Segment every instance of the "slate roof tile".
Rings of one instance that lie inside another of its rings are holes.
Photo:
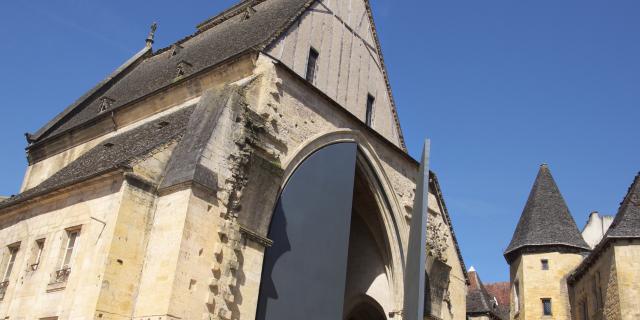
[[[258,3],[255,7],[256,11],[247,20],[242,13],[223,20],[214,26],[199,32],[177,43],[181,47],[174,56],[174,50],[160,50],[154,55],[145,59],[105,91],[102,95],[114,100],[112,108],[118,108],[171,84],[178,78],[178,65],[182,62],[187,62],[190,66],[187,76],[223,62],[228,59],[251,49],[261,49],[300,15],[313,0],[270,0]],[[72,112],[68,112],[63,120],[56,117],[58,122],[54,125],[48,124],[49,129],[41,133],[40,140],[63,132],[100,116],[100,99],[98,97],[78,104]],[[245,0],[241,5],[249,2]]]
[[[524,209],[510,243],[505,252],[506,257],[518,250],[530,246],[566,246],[586,251],[591,250],[583,238],[555,182],[547,165],[541,165],[539,171]]]
[[[502,316],[498,309],[498,307],[495,303],[494,298],[485,287],[476,271],[469,271],[470,285],[466,300],[467,314],[489,314],[496,318],[501,318]]]
[[[173,140],[179,139],[185,132],[190,116],[194,108],[193,106],[184,108],[145,124],[110,138],[88,151],[77,159],[35,187],[10,198],[0,203],[0,210],[30,199],[85,180],[116,169],[130,167],[134,161],[144,157],[155,149]]]

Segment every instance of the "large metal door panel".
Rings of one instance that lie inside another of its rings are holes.
[[[273,216],[268,236],[273,242],[273,246],[266,250],[265,254],[257,316],[257,320],[279,320],[294,319],[317,320],[340,320],[343,316],[343,310],[352,204],[355,172],[357,147],[355,143],[340,143],[325,147],[316,152],[303,162],[290,178],[282,192]]]

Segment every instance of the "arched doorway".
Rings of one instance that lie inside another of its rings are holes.
[[[352,311],[343,319],[347,320],[385,320],[387,319],[381,306],[372,299],[368,298],[356,305]]]
[[[299,164],[286,183],[281,193],[271,221],[268,236],[274,243],[265,253],[256,320],[266,320],[303,318],[308,320],[346,319],[347,312],[354,320],[365,319],[386,319],[384,305],[392,311],[393,291],[388,275],[391,253],[378,206],[370,179],[366,173],[368,164],[359,153],[357,144],[344,142],[326,146],[314,152]],[[365,304],[353,297],[367,295],[372,298]]]

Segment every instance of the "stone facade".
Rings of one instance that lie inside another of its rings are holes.
[[[21,194],[0,203],[0,245],[4,246],[2,265],[7,276],[1,287],[0,316],[16,319],[255,319],[260,292],[263,256],[271,241],[267,236],[275,202],[288,178],[309,155],[327,145],[343,142],[355,143],[367,186],[366,198],[355,209],[372,213],[362,234],[361,248],[373,254],[361,256],[373,276],[353,288],[353,296],[367,296],[383,309],[385,318],[402,319],[404,272],[418,163],[405,153],[373,25],[368,2],[359,0],[353,12],[335,8],[332,15],[317,17],[320,6],[332,8],[329,1],[319,1],[313,6],[302,6],[303,11],[266,51],[249,51],[199,72],[192,71],[199,65],[191,59],[188,69],[183,63],[173,83],[121,107],[119,97],[109,95],[109,111],[90,122],[30,143],[29,162]],[[448,273],[430,273],[428,277],[442,279],[433,291],[439,293],[432,316],[442,319],[465,319],[466,272],[436,175],[431,173],[429,204],[431,239],[429,258],[447,267]],[[305,37],[319,32],[300,31],[321,21],[325,26],[333,19],[354,33],[352,38],[333,36],[320,42],[348,41],[354,52],[340,67],[358,66],[362,81],[348,80],[347,91],[333,93],[347,79],[330,77],[329,62],[321,62],[317,76],[324,81],[317,87],[301,77],[298,50],[278,48],[292,45],[306,53],[312,41]],[[215,26],[152,56],[147,49],[121,72],[144,68],[157,59],[171,59],[179,49],[188,52],[191,41],[200,41],[216,30]],[[256,19],[274,3],[284,5],[292,0],[269,0],[243,3],[246,8],[227,20],[213,22],[239,24]],[[376,94],[374,123],[367,125],[362,106],[367,94]],[[149,136],[162,135],[173,129],[164,141]],[[147,140],[154,142],[153,146],[136,145]],[[349,23],[364,19],[368,22],[356,26]],[[113,160],[125,153],[130,158]],[[94,166],[101,171],[88,174]],[[281,58],[273,56],[280,49]],[[108,151],[122,147],[122,152]],[[129,74],[114,77],[126,79]]]
[[[543,312],[542,299],[551,299],[552,307],[552,315],[545,318],[553,319],[570,319],[570,307],[567,282],[567,277],[581,261],[582,257],[578,254],[557,252],[547,252],[535,254],[524,254],[511,268],[516,272],[512,274],[511,283],[520,287],[514,291],[519,291],[519,308],[511,307],[511,319],[540,319],[544,318]],[[541,260],[547,260],[549,265],[548,270],[543,270]],[[511,301],[511,305],[515,307],[515,295]]]

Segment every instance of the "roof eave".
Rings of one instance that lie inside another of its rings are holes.
[[[514,248],[508,249],[502,254],[508,262],[515,260],[513,256],[519,254],[520,252],[529,248],[537,248],[539,249],[547,247],[554,247],[571,248],[576,249],[576,251],[588,252],[592,250],[588,247],[583,247],[577,246],[573,244],[559,243],[555,243],[551,244],[531,244],[521,245]]]
[[[46,189],[15,201],[10,198],[1,203],[0,204],[0,215],[7,213],[7,211],[17,206],[38,198],[44,197],[61,190],[63,190],[82,183],[105,176],[109,176],[111,174],[124,174],[132,171],[130,167],[126,165],[119,165],[102,170],[90,176],[79,178],[53,188]]]
[[[88,127],[104,119],[112,116],[112,113],[117,112],[131,106],[152,96],[160,92],[189,81],[218,67],[249,54],[256,54],[260,52],[257,48],[251,47],[243,51],[227,58],[220,62],[193,73],[186,77],[158,89],[138,98],[116,107],[110,110],[111,112],[101,114],[87,121],[69,128],[54,135],[48,136],[28,146],[26,149],[28,151],[38,147],[58,138],[68,134],[72,131]]]

